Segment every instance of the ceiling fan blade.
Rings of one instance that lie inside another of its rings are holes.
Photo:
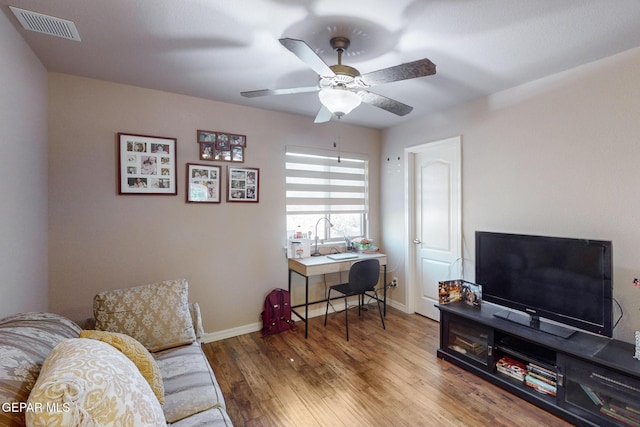
[[[399,116],[404,116],[410,113],[414,108],[395,100],[385,97],[381,95],[366,91],[360,91],[359,93],[362,98],[363,102],[367,103],[390,112]]]
[[[314,121],[314,123],[324,123],[330,121],[332,116],[332,113],[323,105],[319,111]]]
[[[331,69],[304,41],[290,38],[284,38],[279,40],[281,44],[293,53],[300,59],[308,65],[319,75],[325,77],[332,77],[336,75]]]
[[[436,73],[436,66],[428,59],[423,59],[367,73],[361,76],[361,80],[368,86],[373,86],[382,84],[432,75]]]
[[[315,92],[319,91],[319,87],[314,86],[312,87],[303,87],[283,89],[269,89],[249,91],[241,92],[242,96],[250,98],[272,95],[285,95],[303,93],[311,92]]]

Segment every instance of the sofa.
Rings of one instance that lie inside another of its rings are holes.
[[[83,327],[58,314],[33,312],[16,314],[0,320],[0,426],[126,426],[137,427],[167,425],[179,427],[200,426],[232,426],[218,382],[200,345],[203,331],[198,304],[188,302],[188,283],[184,279],[98,293],[94,299],[94,318],[83,323]]]

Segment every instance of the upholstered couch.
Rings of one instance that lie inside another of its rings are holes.
[[[185,279],[125,289],[102,292],[94,298],[94,320],[81,327],[67,318],[51,313],[21,313],[0,320],[0,426],[48,425],[55,426],[127,426],[136,427],[166,425],[182,427],[195,426],[232,426],[219,385],[200,345],[202,329],[198,304],[188,302],[188,285]]]

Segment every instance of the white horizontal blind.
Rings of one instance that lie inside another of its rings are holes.
[[[368,210],[368,160],[366,155],[315,149],[304,147],[287,147],[286,156],[286,198],[287,214],[314,214],[331,216],[332,213],[357,213],[366,214]]]

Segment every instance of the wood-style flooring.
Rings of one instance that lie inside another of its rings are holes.
[[[216,374],[225,397],[228,412],[236,427],[247,426],[301,427],[332,426],[565,426],[569,424],[480,378],[436,357],[439,340],[439,324],[416,314],[406,314],[389,307],[385,321],[387,328],[383,331],[375,305],[358,317],[356,308],[349,311],[350,341],[345,340],[344,313],[330,313],[327,327],[323,326],[324,316],[310,319],[308,340],[304,338],[304,324],[299,321],[297,330],[264,337],[258,332],[205,344],[203,348]]]

